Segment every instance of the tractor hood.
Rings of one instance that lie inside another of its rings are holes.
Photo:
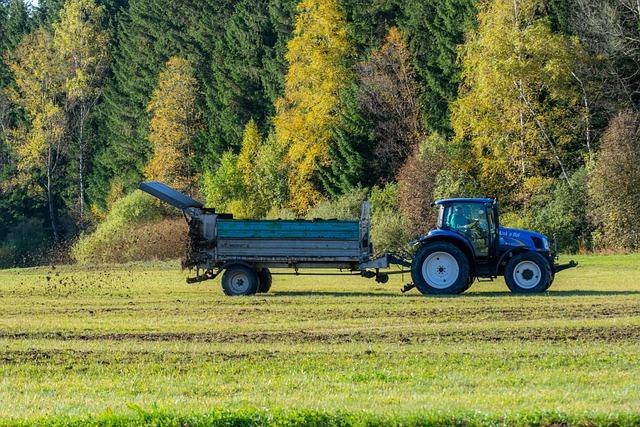
[[[515,247],[524,246],[532,250],[543,251],[549,251],[549,240],[545,235],[531,231],[504,227],[500,227],[499,231],[500,235],[500,246],[510,246]]]

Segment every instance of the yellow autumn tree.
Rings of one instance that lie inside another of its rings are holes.
[[[300,214],[320,199],[321,195],[313,184],[313,179],[319,165],[327,161],[328,153],[328,142],[331,136],[331,127],[338,120],[335,112],[339,99],[339,93],[348,75],[344,62],[351,50],[347,37],[345,19],[338,7],[336,0],[302,0],[298,5],[293,37],[289,42],[286,57],[289,67],[285,80],[285,95],[276,102],[275,130],[278,141],[286,147],[289,170],[288,182],[291,207]]]
[[[544,2],[537,0],[490,0],[478,16],[478,29],[468,34],[466,44],[461,48],[462,84],[459,98],[451,104],[452,127],[455,133],[454,141],[464,148],[468,147],[468,155],[461,156],[461,169],[474,172],[485,194],[497,195],[504,204],[523,203],[550,178],[561,177],[570,187],[569,166],[581,163],[577,139],[583,126],[578,83],[573,70],[581,60],[581,47],[577,40],[553,32],[544,14]]]
[[[64,76],[63,67],[54,46],[51,34],[41,27],[23,38],[15,50],[7,55],[5,60],[15,79],[15,88],[9,89],[9,98],[23,109],[27,116],[30,126],[13,129],[8,133],[7,141],[15,151],[17,172],[14,182],[26,188],[35,189],[39,193],[44,190],[48,207],[50,223],[54,241],[58,241],[59,237],[54,202],[56,198],[55,189],[60,176],[59,172],[67,154],[68,145],[65,137],[66,121],[64,110],[59,101],[62,97]]]
[[[245,186],[249,186],[253,180],[256,162],[262,143],[262,137],[254,120],[252,118],[247,124],[244,131],[242,145],[238,158],[237,163],[238,170],[240,171]]]
[[[165,70],[160,73],[157,87],[153,93],[147,109],[152,115],[150,123],[150,132],[148,138],[152,145],[152,156],[145,169],[145,174],[148,179],[161,181],[173,187],[189,193],[193,191],[195,180],[194,174],[190,166],[193,151],[192,140],[199,126],[199,115],[196,105],[197,82],[191,64],[185,59],[177,57],[171,57],[166,64]]]
[[[205,172],[203,182],[203,190],[208,203],[217,209],[231,213],[237,218],[262,218],[274,206],[278,207],[282,202],[282,182],[280,175],[282,166],[280,161],[279,152],[269,140],[265,143],[254,120],[250,120],[245,127],[240,153],[236,154],[231,150],[224,153],[221,160],[221,164],[215,172]]]
[[[66,97],[65,103],[74,133],[73,137],[78,163],[78,194],[80,219],[83,220],[84,210],[85,188],[85,157],[90,148],[90,142],[86,136],[86,128],[92,111],[102,93],[103,78],[107,70],[109,58],[108,53],[108,44],[109,40],[108,31],[103,28],[101,24],[104,14],[104,6],[100,6],[93,0],[68,0],[60,12],[60,20],[53,24],[54,32],[54,45],[65,69],[64,89]]]

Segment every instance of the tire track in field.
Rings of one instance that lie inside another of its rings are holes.
[[[267,350],[261,349],[260,352],[244,351],[210,351],[202,352],[174,351],[131,350],[123,351],[64,349],[39,349],[34,348],[26,350],[8,350],[0,351],[0,365],[18,365],[25,364],[44,365],[48,364],[63,365],[65,369],[85,369],[88,362],[100,365],[119,365],[161,362],[168,363],[174,362],[178,364],[195,363],[244,359],[258,359],[267,360],[280,357],[281,351]]]
[[[389,343],[408,344],[438,342],[498,342],[521,341],[570,342],[640,342],[640,325],[584,326],[565,326],[551,325],[547,327],[494,328],[486,329],[458,329],[422,331],[418,330],[378,328],[365,329],[359,328],[330,331],[309,331],[243,332],[238,333],[228,332],[136,332],[118,333],[54,332],[16,332],[0,331],[0,339],[32,340],[37,339],[92,341],[120,341],[171,342],[176,341],[218,343],[315,343],[337,344],[348,343]]]
[[[405,318],[425,319],[430,323],[444,323],[467,320],[471,322],[499,320],[509,320],[520,321],[544,319],[549,320],[571,320],[640,317],[640,303],[570,303],[559,305],[536,304],[517,306],[476,306],[436,307],[431,306],[419,307],[405,307],[381,308],[377,306],[339,307],[310,307],[303,311],[297,311],[285,306],[270,306],[217,308],[219,317],[250,321],[254,320],[259,316],[275,316],[283,320],[305,321],[310,320],[319,321],[323,320],[364,319],[376,320],[382,318],[407,319]],[[159,306],[151,304],[148,306],[132,305],[109,306],[91,305],[83,307],[53,307],[49,306],[8,308],[3,314],[4,318],[25,316],[36,317],[42,314],[68,316],[114,316],[123,313],[130,314],[135,312],[139,316],[178,315],[186,313],[182,307],[174,305]],[[189,306],[188,311],[189,316],[206,316],[212,314],[209,304],[195,309]]]

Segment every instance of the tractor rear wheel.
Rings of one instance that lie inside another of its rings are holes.
[[[512,293],[539,293],[544,292],[550,287],[552,280],[552,275],[550,266],[548,261],[538,253],[532,252],[526,252],[513,256],[508,262],[504,272],[505,281]]]
[[[259,280],[259,284],[257,292],[260,293],[266,293],[270,290],[272,283],[272,276],[268,268],[262,268],[258,273]]]
[[[413,282],[422,294],[459,294],[468,289],[472,282],[472,276],[468,258],[460,248],[448,242],[434,242],[422,246],[417,252],[412,262],[411,271]]]
[[[258,291],[259,281],[258,273],[253,269],[241,264],[237,264],[227,267],[222,277],[222,288],[224,293],[229,296],[252,295]]]

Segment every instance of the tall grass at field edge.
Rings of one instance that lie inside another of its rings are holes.
[[[0,421],[0,425],[20,427],[31,426],[56,427],[88,426],[92,427],[103,426],[113,427],[126,426],[188,427],[211,426],[240,427],[249,426],[279,426],[286,427],[319,426],[333,426],[337,427],[356,426],[368,427],[381,426],[535,426],[640,426],[640,412],[618,413],[605,414],[601,413],[566,414],[558,412],[541,412],[515,413],[503,415],[474,412],[427,412],[420,414],[394,415],[381,415],[366,413],[331,412],[312,410],[291,411],[245,410],[215,410],[202,414],[180,414],[159,410],[148,411],[137,409],[133,415],[117,414],[108,412],[101,415],[82,417],[52,417],[30,420]]]

